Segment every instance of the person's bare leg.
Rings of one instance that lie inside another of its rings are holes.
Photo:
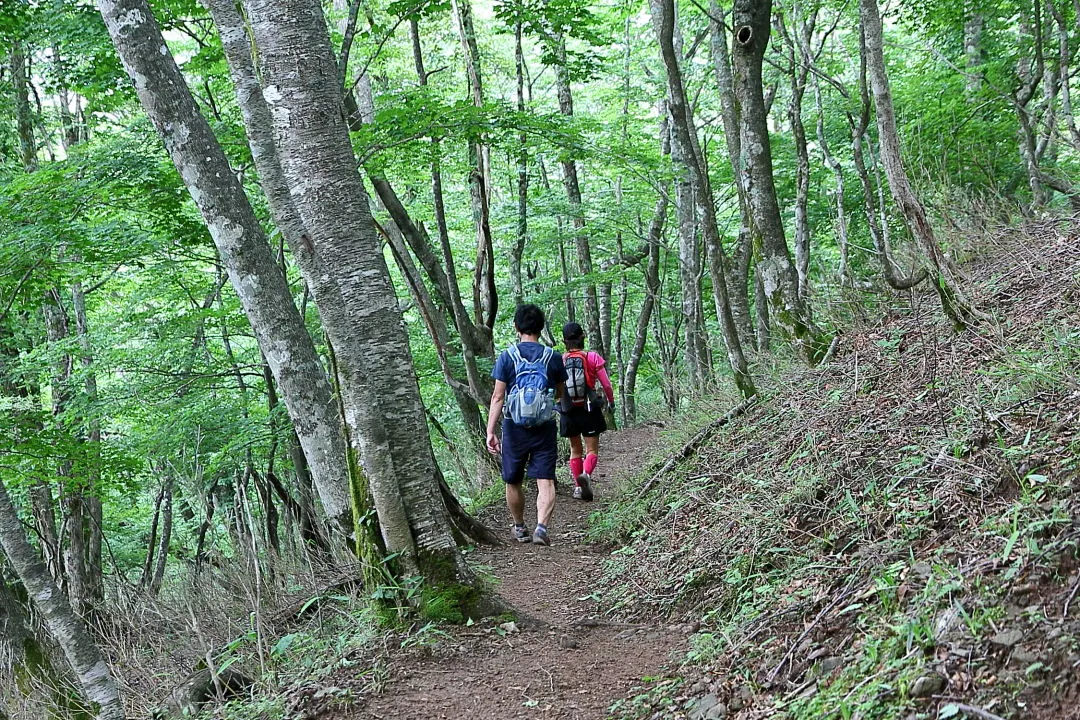
[[[547,525],[552,516],[555,504],[555,483],[554,479],[539,479],[536,481],[538,490],[537,499],[537,512],[538,524]]]
[[[514,523],[520,525],[524,525],[524,512],[525,496],[522,488],[522,484],[511,484],[507,483],[505,486],[505,496],[508,508]]]
[[[586,456],[590,454],[598,456],[600,439],[599,435],[591,437],[584,437],[585,453]]]
[[[584,457],[582,445],[582,436],[579,435],[568,438],[571,450],[570,458],[573,459]],[[589,437],[585,440],[588,441]]]

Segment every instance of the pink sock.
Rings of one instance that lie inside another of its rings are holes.
[[[576,487],[578,484],[577,477],[583,473],[583,458],[571,458],[569,461],[571,476]]]
[[[584,460],[584,473],[591,475],[594,471],[598,462],[598,457],[594,454],[588,454]]]

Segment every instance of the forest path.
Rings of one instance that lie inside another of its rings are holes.
[[[630,625],[605,622],[593,594],[603,576],[602,563],[611,549],[589,544],[584,536],[589,513],[603,511],[618,482],[642,467],[659,431],[655,427],[643,426],[604,434],[601,444],[601,459],[595,478],[596,499],[591,504],[572,500],[564,463],[559,467],[560,479],[549,547],[515,543],[480,550],[472,557],[496,579],[499,593],[530,620],[517,623],[517,632],[484,625],[453,632],[452,637],[440,637],[434,647],[391,653],[388,662],[388,677],[381,691],[340,717],[394,720],[483,719],[516,720],[597,720],[608,717],[607,708],[615,701],[632,695],[645,677],[663,676],[674,651],[683,649],[686,637],[678,629],[661,625]],[[505,506],[484,513],[484,521],[510,536]],[[535,487],[529,487],[526,518],[531,529],[535,521]]]

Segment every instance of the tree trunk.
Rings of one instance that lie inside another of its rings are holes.
[[[1070,60],[1071,60],[1069,28],[1065,15],[1055,4],[1051,4],[1051,8],[1058,30],[1058,56],[1059,74],[1062,79],[1060,92],[1061,104],[1061,115],[1068,132],[1068,138],[1074,150],[1080,153],[1080,129],[1077,124],[1072,105]]]
[[[577,286],[584,292],[585,316],[589,347],[604,356],[608,356],[600,314],[600,307],[596,284],[592,277],[593,265],[591,245],[585,217],[576,161],[571,156],[561,160],[563,181],[572,218],[576,251]],[[561,33],[557,33],[552,40],[553,50],[556,58],[555,81],[560,113],[565,117],[571,118],[574,114],[565,39]]]
[[[498,300],[495,285],[494,269],[495,263],[490,223],[490,196],[491,180],[489,147],[474,140],[470,140],[468,152],[470,166],[470,196],[477,237],[477,248],[473,288],[475,324],[494,327]],[[484,96],[480,57],[472,15],[471,0],[452,0],[452,7],[457,23],[460,38],[464,52],[466,71],[473,107],[483,108]]]
[[[57,475],[60,479],[59,494],[61,512],[59,546],[61,572],[58,579],[74,610],[80,617],[88,618],[92,610],[92,594],[87,565],[87,519],[85,478],[75,476],[75,463],[68,452],[58,458]],[[81,430],[76,423],[66,421],[65,417],[71,412],[74,398],[72,383],[75,358],[67,352],[56,352],[55,364],[51,380],[53,415],[57,427],[73,441],[81,441]],[[46,299],[43,309],[45,317],[48,343],[55,348],[60,347],[70,339],[70,319],[61,294],[57,288],[53,288]]]
[[[29,99],[29,83],[27,75],[27,59],[22,42],[17,40],[11,44],[9,56],[11,75],[11,81],[15,91],[16,119],[20,153],[23,169],[29,173],[37,169],[37,148],[34,130],[33,116]]]
[[[882,29],[877,0],[860,0],[860,16],[864,32],[866,61],[877,114],[881,157],[893,197],[901,211],[910,230],[921,244],[933,271],[936,289],[944,311],[957,328],[966,328],[979,318],[950,277],[941,251],[921,203],[911,187],[902,163],[899,139],[887,76],[884,63]]]
[[[781,15],[778,21],[788,49],[790,95],[788,109],[788,117],[796,156],[796,193],[794,211],[794,246],[798,296],[805,304],[808,294],[809,286],[810,241],[811,237],[808,215],[810,172],[809,154],[804,123],[802,117],[802,107],[810,65],[808,49],[816,22],[817,9],[811,11],[808,18],[802,18],[799,2],[793,2],[790,9],[791,27],[789,32]]]
[[[341,426],[329,385],[312,342],[252,208],[206,120],[200,114],[144,0],[101,0],[99,7],[126,69],[133,78],[142,104],[160,134],[180,174],[202,214],[265,357],[273,370],[308,461],[325,510],[335,525],[351,536],[352,530],[348,468]],[[242,91],[257,92],[257,88],[249,87]]]
[[[161,526],[155,562],[149,585],[150,595],[157,596],[161,588],[164,576],[171,539],[173,523],[173,478],[171,473],[167,473],[164,482],[161,505]]]
[[[672,168],[675,175],[674,185],[675,207],[678,231],[678,268],[681,310],[684,322],[685,364],[688,374],[688,387],[692,396],[702,392],[713,383],[711,368],[705,335],[704,310],[701,287],[703,269],[701,248],[699,242],[695,192],[687,159],[683,155],[681,143],[674,140],[670,143]],[[672,117],[672,126],[676,121]]]
[[[848,224],[845,207],[845,181],[842,166],[832,153],[826,134],[824,121],[825,115],[819,78],[815,75],[814,80],[815,103],[818,114],[816,125],[816,135],[824,163],[833,173],[835,185],[833,192],[836,209],[836,240],[840,258],[838,273],[842,285],[850,285]]]
[[[757,264],[769,306],[772,323],[782,329],[794,342],[799,353],[808,364],[814,365],[828,346],[811,320],[808,308],[799,296],[797,271],[793,265],[785,237],[775,189],[766,108],[761,74],[763,56],[768,43],[770,28],[771,0],[735,0],[733,14],[733,60],[735,93],[741,126],[740,138],[745,191],[756,228],[761,237],[761,256]]]
[[[757,347],[750,316],[749,275],[755,241],[755,233],[745,192],[744,169],[741,162],[740,121],[735,96],[730,54],[723,25],[724,13],[717,0],[712,0],[710,7],[710,48],[714,73],[720,97],[725,143],[736,186],[740,213],[740,227],[735,246],[732,252],[732,261],[728,279],[729,298],[733,317],[744,345]]]
[[[973,100],[982,88],[983,74],[981,67],[985,60],[982,45],[983,30],[985,25],[985,18],[980,10],[975,10],[965,7],[967,15],[964,21],[963,32],[964,55],[966,75],[965,88],[968,98]],[[970,4],[965,2],[965,6]]]
[[[660,192],[648,233],[648,260],[644,275],[645,285],[645,293],[635,330],[634,343],[624,372],[623,391],[620,400],[624,410],[625,417],[632,423],[636,421],[637,414],[636,393],[636,381],[639,368],[644,355],[650,321],[656,304],[660,296],[661,288],[659,267],[660,263],[660,248],[668,202],[666,192]]]
[[[864,211],[867,220],[869,233],[877,255],[882,265],[883,277],[891,288],[900,291],[911,288],[925,280],[928,275],[924,268],[905,278],[892,258],[884,207],[879,208],[874,200],[881,195],[884,204],[883,194],[875,190],[866,161],[866,148],[870,146],[868,131],[871,108],[866,73],[866,56],[864,39],[860,36],[860,69],[859,73],[860,113],[858,120],[848,116],[852,131],[852,153],[857,175],[862,186]]]
[[[347,430],[358,447],[388,553],[397,555],[406,573],[420,575],[435,587],[455,585],[469,589],[453,598],[463,614],[491,611],[494,605],[455,546],[446,507],[440,495],[440,473],[433,456],[415,372],[397,300],[368,208],[367,196],[355,163],[340,96],[334,84],[335,62],[321,6],[313,0],[249,0],[247,5],[283,172],[297,209],[308,231],[313,252],[333,271],[340,291],[341,316],[352,319],[346,326],[328,321],[326,329],[334,347]],[[295,67],[305,67],[306,73],[296,74]]]
[[[517,168],[518,172],[517,187],[517,229],[515,241],[511,254],[511,287],[515,306],[524,302],[524,291],[521,274],[521,264],[528,236],[528,135],[522,131],[518,137]],[[515,40],[515,67],[517,112],[524,115],[526,109],[524,92],[525,84],[524,76],[525,64],[522,41],[522,24],[519,18],[514,26]]]
[[[0,544],[45,623],[50,634],[61,648],[69,664],[74,672],[93,711],[100,720],[123,720],[125,713],[113,676],[100,651],[91,640],[83,623],[73,611],[64,593],[60,591],[52,577],[27,540],[15,508],[4,485],[0,481]]]
[[[81,355],[80,359],[84,375],[85,408],[83,414],[86,433],[82,439],[86,460],[86,491],[84,495],[87,522],[85,563],[89,600],[93,603],[104,600],[102,549],[103,544],[102,501],[100,496],[101,460],[101,424],[98,407],[98,386],[89,332],[85,293],[81,283],[77,281],[72,285],[72,306]],[[72,140],[76,142],[80,139],[76,129]]]
[[[673,43],[675,15],[673,0],[652,0],[651,7],[658,36],[661,55],[668,78],[669,100],[674,138],[681,146],[702,213],[702,229],[709,255],[710,270],[718,319],[727,350],[729,362],[735,383],[745,398],[757,393],[742,348],[728,302],[723,253],[716,221],[714,204],[708,175],[704,170],[703,156],[698,145],[691,111],[685,96],[681,72]]]

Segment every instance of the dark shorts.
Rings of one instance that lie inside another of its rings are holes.
[[[582,407],[572,407],[571,409],[560,414],[560,435],[567,438],[580,436],[595,437],[606,431],[607,427],[603,412],[597,407],[590,411]]]
[[[556,425],[553,421],[539,428],[528,429],[520,427],[505,418],[502,427],[502,478],[505,483],[515,485],[522,483],[526,476],[538,479],[556,479],[557,447]]]

